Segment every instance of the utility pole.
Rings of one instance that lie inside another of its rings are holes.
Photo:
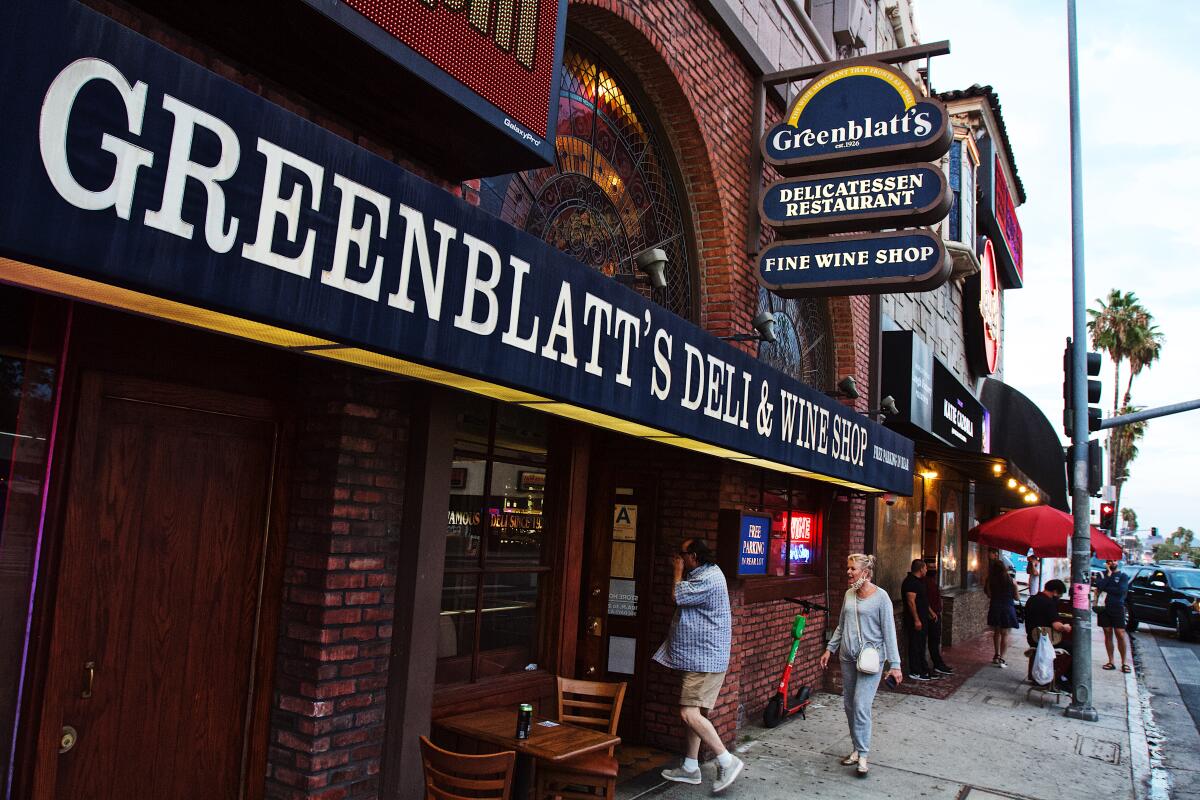
[[[1073,309],[1072,327],[1073,371],[1071,406],[1074,415],[1072,461],[1071,467],[1073,476],[1072,507],[1074,526],[1071,563],[1073,624],[1073,700],[1064,713],[1070,717],[1092,721],[1098,720],[1098,714],[1092,705],[1091,618],[1089,577],[1091,549],[1090,539],[1087,459],[1089,431],[1087,401],[1086,341],[1082,174],[1075,0],[1067,0],[1070,130]]]

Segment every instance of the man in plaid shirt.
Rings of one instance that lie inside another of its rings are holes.
[[[652,658],[660,664],[683,673],[680,697],[681,717],[687,728],[687,753],[680,768],[664,770],[661,775],[668,780],[691,784],[701,784],[698,756],[701,741],[716,754],[718,769],[712,790],[719,792],[728,787],[740,774],[744,766],[741,760],[727,751],[707,715],[716,704],[728,665],[731,642],[731,615],[726,580],[707,546],[700,539],[686,539],[673,559],[672,598],[677,607],[667,638]]]

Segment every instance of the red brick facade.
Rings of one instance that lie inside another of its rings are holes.
[[[320,797],[324,800],[377,796],[394,604],[395,572],[403,537],[399,527],[408,421],[404,391],[368,385],[348,370],[315,368],[296,424],[288,541],[266,795],[276,798]]]
[[[271,798],[362,798],[378,796],[397,562],[406,537],[400,527],[408,420],[405,384],[368,382],[362,372],[316,366],[292,429],[288,537],[265,794]],[[755,77],[725,35],[697,3],[686,0],[582,0],[570,3],[569,28],[599,41],[644,94],[674,154],[690,228],[700,296],[700,324],[717,335],[746,330],[758,307],[754,259],[743,247],[748,222],[749,138]],[[756,470],[682,451],[631,443],[631,451],[650,449],[658,483],[658,526],[654,533],[654,586],[670,584],[669,560],[681,539],[695,535],[715,542],[719,510],[758,503]],[[778,600],[749,604],[743,601],[743,587],[731,581],[734,628],[729,676],[713,720],[724,739],[731,741],[739,727],[760,717],[788,653],[794,605]],[[219,50],[172,31],[144,13],[107,0],[92,4],[135,30],[302,117],[477,203],[479,183],[452,184],[394,145],[364,132],[356,120],[331,116],[305,99],[303,87],[279,86],[225,58]],[[860,387],[868,386],[868,301],[859,297],[830,300],[836,375],[855,375]],[[829,551],[831,599],[838,604],[845,555],[863,549],[866,502],[843,494],[833,501],[824,528],[824,545]],[[678,692],[676,675],[653,665],[642,710],[648,739],[674,749],[682,739],[682,726],[671,700]],[[815,664],[827,630],[823,614],[813,614],[797,660],[794,684],[823,685]],[[647,604],[652,642],[662,641],[675,609],[657,590]],[[782,109],[768,107],[768,117],[778,117]],[[866,391],[855,407],[866,410]]]

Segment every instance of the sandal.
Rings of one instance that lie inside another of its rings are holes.
[[[854,751],[842,760],[841,759],[841,764],[847,766],[852,766],[857,764],[859,760],[859,756],[858,751]]]
[[[864,777],[869,773],[869,769],[866,757],[858,759],[856,771],[858,777]]]
[[[1103,670],[1115,670],[1116,668],[1113,663],[1109,662],[1101,666]]]
[[[1130,666],[1126,664],[1122,664],[1121,669],[1122,673],[1130,674],[1132,670]]]

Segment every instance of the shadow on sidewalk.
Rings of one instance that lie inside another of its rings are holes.
[[[955,671],[953,675],[943,676],[937,680],[926,682],[919,682],[906,679],[895,691],[899,693],[914,695],[936,699],[948,699],[983,667],[995,669],[992,663],[993,649],[991,632],[987,631],[978,636],[948,648],[943,648],[943,658]],[[1025,669],[1025,659],[1020,650],[1016,652],[1016,660],[1009,658],[1009,670],[1019,670],[1023,676]],[[1007,655],[1012,656],[1014,652],[1011,643]]]

